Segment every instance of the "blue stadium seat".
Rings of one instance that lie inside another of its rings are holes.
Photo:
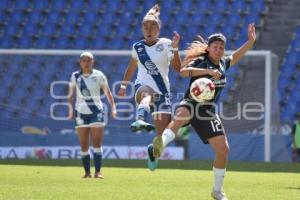
[[[204,34],[206,38],[212,34],[216,32],[216,31],[215,27],[211,25],[212,26],[208,26],[208,27],[204,29]]]
[[[47,17],[48,21],[46,22],[51,23],[56,23],[60,21],[61,20],[61,16],[60,13],[56,12],[50,12]]]
[[[133,0],[129,1],[125,1],[124,4],[125,2],[124,11],[127,12],[131,12],[135,10],[136,10],[136,9],[139,4],[137,0]],[[150,1],[146,1],[144,5],[145,9],[150,9],[150,6],[153,6],[152,2]],[[150,5],[149,4],[150,2]]]
[[[223,20],[223,16],[216,14],[212,14],[214,15],[209,16],[208,20],[210,25],[215,26],[221,24]]]
[[[71,1],[71,9],[74,11],[78,11],[82,10],[85,6],[84,0],[78,0],[74,1]]]
[[[279,89],[283,89],[284,90],[287,86],[291,85],[291,81],[290,76],[287,76],[281,75],[278,82]]]
[[[240,14],[235,13],[233,14],[228,15],[227,19],[225,23],[226,25],[224,26],[232,26],[232,27],[237,25],[240,24],[244,24],[244,21]]]
[[[78,22],[80,21],[80,15],[78,13],[74,12],[71,12],[67,14],[65,18],[66,22],[64,22],[68,25],[73,25]]]
[[[214,8],[214,10],[221,14],[222,13],[225,11],[229,11],[228,2],[226,1],[215,1]]]
[[[195,7],[196,7],[198,12],[201,13],[205,14],[203,13],[205,13],[213,7],[211,4],[211,1],[207,1],[205,0],[203,1],[196,1],[195,4],[196,4]]]
[[[68,4],[66,0],[60,0],[58,1],[51,1],[51,8],[52,12],[55,11],[59,11],[65,8]],[[70,1],[73,2],[80,2],[80,0],[75,0],[77,1]]]
[[[29,15],[28,22],[28,24],[36,24],[42,21],[44,17],[43,16],[40,12],[35,12],[37,11],[33,12]]]
[[[49,2],[44,0],[34,0],[33,3],[33,7],[35,11],[42,11],[48,8],[49,8]],[[36,12],[31,12],[34,13]]]
[[[1,14],[2,10],[10,8],[14,6],[14,1],[8,0],[1,0],[0,3],[0,8],[1,12],[0,12]]]
[[[50,38],[40,37],[37,41],[36,46],[37,44],[37,48],[46,49],[46,48],[50,48],[51,46],[49,39]]]
[[[20,12],[16,11],[18,12],[14,12],[11,14],[10,23],[12,23],[14,25],[19,23],[20,22],[24,20],[24,16],[22,12]]]
[[[52,36],[56,31],[56,26],[53,24],[48,24],[42,28],[42,31],[43,35],[48,36]]]
[[[287,63],[291,61],[289,60],[288,62],[284,64],[281,68],[281,74],[283,75],[290,76],[295,73],[296,69],[296,66],[294,62],[294,64],[290,63],[291,64]]]
[[[300,50],[300,37],[296,37],[295,40],[292,41],[291,46],[291,47],[293,51],[296,50]]]
[[[85,38],[88,38],[86,37],[91,36],[92,32],[92,28],[90,24],[91,23],[83,23],[81,27],[81,31],[79,31],[79,35]]]
[[[4,39],[0,37],[0,48],[12,48],[13,41],[12,41],[11,37],[5,37],[5,39]]]
[[[252,2],[251,7],[251,12],[254,13],[258,13],[265,10],[265,5],[264,0],[256,0]]]
[[[232,12],[240,12],[238,13],[245,11],[249,10],[248,9],[248,7],[246,3],[244,2],[246,1],[240,0],[231,0],[233,1],[232,4]]]
[[[180,2],[179,6],[182,13],[183,14],[187,13],[192,10],[194,9],[192,2],[193,1],[180,1]]]
[[[110,12],[112,12],[112,13],[116,11],[120,8],[120,2],[117,0],[113,1],[108,1],[107,4],[108,9],[109,7]]]
[[[258,23],[260,20],[259,15],[249,14],[251,15],[249,15],[245,18],[245,22],[247,25],[251,23],[253,23],[258,24]]]
[[[101,0],[95,0],[97,1],[92,0],[90,1],[88,1],[88,8],[92,10],[93,11],[95,11],[101,8],[101,6],[105,3]]]
[[[23,0],[19,1],[16,1],[15,4],[15,8],[17,11],[20,10],[22,11],[29,7],[30,3],[29,0]]]
[[[89,12],[84,15],[83,23],[93,23],[98,21],[100,17],[98,16],[96,12]],[[77,17],[79,17],[78,15]],[[77,20],[78,22],[78,19]]]

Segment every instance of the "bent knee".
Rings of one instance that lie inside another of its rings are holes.
[[[176,122],[181,124],[184,125],[188,123],[189,123],[189,122],[191,118],[190,112],[187,108],[183,107],[181,107],[177,109],[175,114],[174,121],[176,121]]]
[[[229,154],[230,149],[228,144],[224,143],[226,144],[218,145],[218,146],[215,150],[216,154],[226,156],[230,155]]]

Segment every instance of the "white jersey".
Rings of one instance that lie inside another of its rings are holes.
[[[93,69],[92,73],[90,75],[86,76],[82,75],[80,71],[74,72],[72,73],[71,80],[71,86],[76,86],[76,101],[75,108],[77,112],[84,114],[92,114],[92,112],[88,105],[87,106],[86,100],[90,100],[92,97],[92,99],[94,103],[100,110],[103,109],[102,100],[101,102],[100,93],[102,86],[108,83],[106,77],[101,71]],[[85,83],[86,89],[82,88],[82,87]]]
[[[163,79],[163,81],[165,85],[168,92],[170,92],[170,85],[168,76],[170,63],[173,58],[173,53],[171,44],[171,40],[166,38],[159,38],[159,41],[155,44],[151,46],[143,45],[145,46],[145,50],[147,53],[151,61],[154,63]],[[151,73],[151,71],[149,72],[149,68],[151,68],[151,63],[150,66],[146,66],[148,69],[148,71],[145,67],[141,62],[139,58],[138,54],[134,46],[140,42],[138,42],[133,45],[132,52],[132,58],[138,61],[138,71],[137,75],[136,84],[146,85],[150,87],[156,92],[160,94],[162,94],[162,92],[158,87]]]

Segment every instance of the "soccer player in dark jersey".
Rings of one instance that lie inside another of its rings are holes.
[[[214,103],[217,102],[219,96],[226,83],[225,73],[228,68],[238,62],[253,45],[256,39],[255,28],[255,24],[248,24],[248,40],[230,56],[224,56],[225,50],[226,39],[224,35],[220,33],[212,34],[208,39],[207,44],[200,36],[200,41],[193,42],[187,50],[187,54],[183,63],[183,67],[180,73],[182,77],[190,77],[190,83],[184,98],[176,109],[175,115],[162,136],[156,136],[153,141],[153,156],[157,158],[162,154],[163,148],[175,138],[179,128],[188,124],[191,124],[194,129],[205,144],[210,144],[215,152],[215,159],[213,163],[214,180],[214,184],[211,195],[215,199],[228,199],[222,190],[229,150],[229,147],[224,128],[220,119],[214,108]],[[210,102],[202,104],[194,101],[190,95],[190,86],[193,81],[202,77],[210,78],[214,83],[216,87],[215,96]]]

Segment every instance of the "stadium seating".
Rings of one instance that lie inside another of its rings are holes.
[[[296,31],[294,38],[291,42],[284,61],[280,69],[280,76],[278,82],[279,90],[281,105],[281,120],[286,123],[292,123],[296,116],[296,114],[300,112],[300,95],[299,91],[300,87],[300,27],[299,25]]]
[[[253,22],[259,23],[261,19],[260,13],[265,11],[266,7],[264,0],[249,1],[245,0],[220,0],[182,1],[178,0],[172,1],[137,0],[116,0],[112,1],[104,0],[75,0],[71,1],[65,0],[54,1],[42,0],[24,0],[20,1],[0,0],[0,48],[41,49],[131,49],[132,43],[142,37],[141,28],[141,21],[144,15],[151,6],[157,2],[161,4],[161,11],[162,27],[161,36],[171,38],[174,29],[181,34],[182,38],[180,49],[186,48],[186,44],[192,41],[196,34],[200,34],[206,37],[215,32],[222,32],[228,37],[227,49],[235,49],[245,42],[247,36],[246,31],[247,23]],[[29,112],[23,113],[17,109],[6,109],[0,116],[18,116],[27,117],[36,115],[39,110],[39,117],[49,116],[49,109],[44,108],[56,100],[49,98],[50,83],[55,80],[67,80],[70,73],[76,69],[75,61],[65,57],[60,56],[48,58],[36,56],[27,61],[28,57],[16,56],[5,57],[1,55],[3,67],[0,72],[0,82],[8,90],[14,91],[14,95],[8,95],[1,89],[0,96],[1,105],[25,105]],[[103,70],[111,80],[121,80],[121,72],[110,76],[117,68],[124,72],[128,59],[116,59],[112,57],[106,58],[99,58],[101,66],[106,66]],[[184,92],[187,81],[180,78],[174,74],[170,75],[171,82],[180,81],[179,87],[171,89],[176,92]],[[296,50],[290,52],[287,61],[290,66],[297,66],[291,63],[299,63],[299,55]],[[233,85],[236,70],[228,71],[233,78],[229,78],[229,87]],[[288,78],[293,73],[293,69],[288,69],[281,75]],[[31,72],[45,73],[43,80]],[[300,39],[294,41],[292,46],[299,47]],[[221,99],[226,99],[227,90]],[[18,75],[21,69],[23,75]],[[12,79],[19,79],[13,83]],[[178,101],[177,97],[172,101]],[[28,99],[29,95],[34,98]],[[62,67],[59,70],[56,66]],[[39,85],[39,89],[34,88]],[[63,116],[63,111],[59,111]]]

